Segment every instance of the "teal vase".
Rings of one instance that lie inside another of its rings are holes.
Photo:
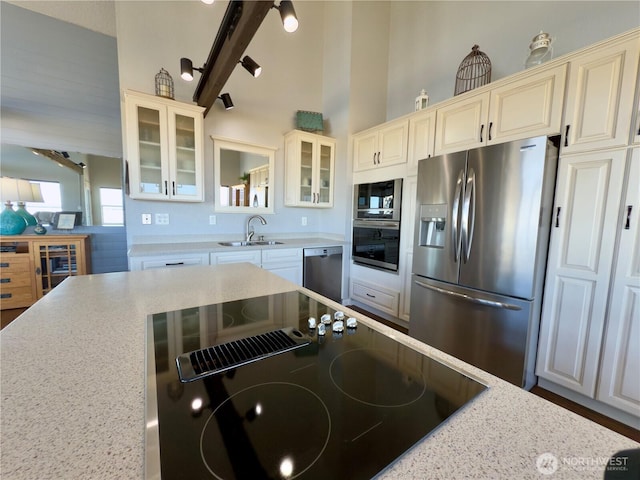
[[[4,210],[0,214],[0,235],[18,235],[24,232],[27,226],[25,219],[19,215],[11,208],[11,204],[7,204]]]
[[[38,224],[38,222],[36,218],[26,210],[24,204],[22,205],[21,206],[19,202],[17,210],[15,210],[16,213],[24,219],[28,227],[29,226],[34,226]]]

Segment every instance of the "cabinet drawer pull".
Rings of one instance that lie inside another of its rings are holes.
[[[168,183],[165,179],[164,183],[165,195],[168,195]]]
[[[630,220],[632,209],[632,205],[628,205],[627,208],[626,222],[625,223],[624,229],[629,230],[630,228]]]
[[[480,142],[483,142],[483,138],[484,124],[481,125],[480,134]]]
[[[366,297],[367,296],[371,298],[376,298],[376,296],[369,293],[366,293]]]
[[[175,262],[171,263],[165,263],[165,266],[175,266],[184,265],[184,262]]]
[[[0,281],[0,283],[4,284],[9,283],[11,282],[11,278],[1,278]]]
[[[569,132],[570,128],[570,125],[566,125],[565,134],[565,139],[564,146],[567,147],[569,146],[568,141]]]
[[[176,193],[175,181],[172,181],[172,193],[175,197]]]
[[[7,299],[12,297],[12,293],[2,293],[1,295],[0,293],[0,298],[3,299]]]
[[[555,222],[555,227],[558,228],[559,226],[559,218],[561,210],[561,207],[557,207],[556,217]]]
[[[491,122],[489,123],[488,134],[488,140],[491,140],[492,138],[492,134],[491,136],[493,122]]]
[[[7,268],[11,265],[10,264],[9,262],[3,262],[1,263],[0,264],[0,268]]]

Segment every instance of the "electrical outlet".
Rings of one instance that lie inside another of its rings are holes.
[[[155,223],[158,225],[169,225],[169,214],[167,213],[156,213],[155,216]]]
[[[307,217],[305,216],[304,215],[301,219],[301,224],[302,226],[306,226],[307,224]]]
[[[210,215],[209,218],[209,224],[212,225],[216,225],[216,215]]]
[[[142,214],[142,224],[145,225],[150,225],[152,222],[152,218],[151,214]]]

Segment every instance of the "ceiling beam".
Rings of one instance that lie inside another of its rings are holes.
[[[199,105],[205,108],[205,116],[220,94],[225,84],[240,60],[259,27],[273,5],[273,1],[253,1],[231,0],[228,5],[218,32],[206,62],[199,82],[194,93],[193,100]]]
[[[82,165],[77,164],[63,155],[63,154],[57,151],[52,150],[48,150],[36,148],[31,148],[32,152],[36,154],[47,158],[54,161],[59,165],[70,169],[80,175],[84,175],[84,170]]]

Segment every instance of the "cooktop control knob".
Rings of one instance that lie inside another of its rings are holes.
[[[320,336],[324,336],[326,333],[326,328],[324,323],[322,323],[318,325],[317,334]]]
[[[340,311],[336,311],[334,314],[334,320],[343,320],[345,316],[344,312]]]
[[[347,317],[346,324],[347,328],[356,328],[357,326],[357,319],[354,317],[349,317],[348,319]]]
[[[333,332],[343,332],[344,330],[344,324],[342,320],[337,320],[333,323],[332,328]]]
[[[308,325],[310,329],[315,329],[316,327],[316,321],[315,317],[309,317],[308,320]]]
[[[326,325],[331,323],[331,315],[329,314],[323,314],[321,317],[321,322]]]

